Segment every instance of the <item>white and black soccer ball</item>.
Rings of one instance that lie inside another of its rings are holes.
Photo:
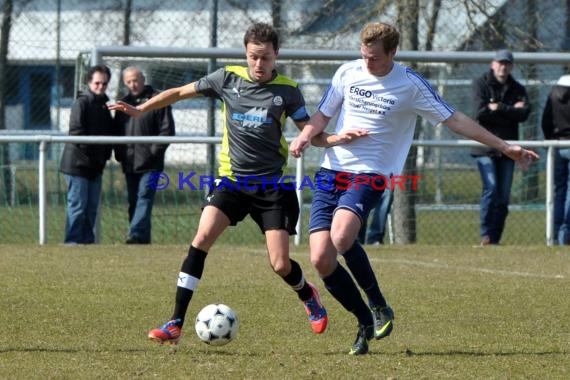
[[[235,338],[237,334],[239,326],[237,315],[233,309],[223,304],[211,304],[204,307],[197,315],[195,323],[195,329],[200,340],[210,345],[219,346],[227,344]]]

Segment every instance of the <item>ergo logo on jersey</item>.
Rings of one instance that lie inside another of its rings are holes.
[[[369,98],[372,97],[372,92],[368,90],[362,89],[359,88],[355,86],[351,86],[350,88],[350,92],[352,95],[352,93]]]

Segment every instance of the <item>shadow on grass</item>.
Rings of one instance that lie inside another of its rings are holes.
[[[562,350],[540,351],[503,351],[485,352],[469,351],[453,350],[441,352],[415,352],[407,348],[405,351],[397,354],[404,354],[411,357],[414,356],[468,356],[478,357],[493,356],[507,356],[530,355],[566,355],[569,353]]]
[[[437,357],[454,356],[477,357],[494,357],[492,356],[502,357],[525,356],[530,355],[545,356],[554,355],[552,356],[561,355],[569,355],[570,353],[563,350],[541,351],[519,351],[521,352],[513,351],[496,351],[482,352],[468,351],[454,350],[438,352],[416,352],[408,349],[401,352],[393,352],[369,351],[367,355],[374,356],[400,356],[402,355],[410,357],[427,357],[432,356]],[[337,355],[342,353],[336,352],[330,352],[325,355]]]
[[[6,347],[4,348],[0,348],[0,354],[13,353],[70,353],[74,354],[85,353],[106,353],[110,352],[121,353],[143,353],[145,354],[149,352],[149,348],[127,348],[107,349],[103,348],[99,349],[93,348],[57,348],[35,347]],[[193,346],[192,353],[206,354],[213,353],[216,355],[227,356],[261,356],[251,352],[245,353],[232,350],[226,350],[218,348],[207,348],[197,349]],[[173,346],[165,346],[164,348],[170,355],[179,352],[183,354],[187,353],[185,348],[180,348]],[[160,347],[160,345],[156,345],[156,347]]]
[[[9,347],[0,349],[0,354],[7,353],[15,353],[17,352],[24,353],[28,352],[33,353],[37,352],[56,353],[66,353],[103,352],[119,352],[134,353],[139,352],[143,353],[149,351],[146,349],[118,349],[114,350],[106,349],[83,349],[61,348],[52,348],[34,347],[28,348]]]

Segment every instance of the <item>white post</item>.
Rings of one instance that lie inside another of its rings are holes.
[[[302,155],[297,159],[296,172],[296,191],[299,204],[299,216],[296,227],[296,231],[297,233],[294,238],[294,243],[296,246],[300,245],[302,238],[302,228],[303,208],[303,204],[302,189],[300,189],[300,184],[302,183],[303,179],[304,155]]]
[[[547,246],[553,246],[554,242],[557,237],[553,236],[554,234],[554,169],[555,149],[551,144],[547,150],[546,173],[546,242]]]
[[[45,140],[41,140],[39,144],[39,153],[38,174],[39,178],[38,187],[38,194],[39,216],[39,244],[42,245],[46,244],[47,240],[46,227],[46,201],[47,197],[46,190],[47,192],[46,181],[46,157],[47,143]]]
[[[17,166],[15,165],[10,165],[11,180],[10,184],[11,188],[10,197],[10,203],[11,207],[16,207],[16,194],[17,190],[16,181],[16,174]]]

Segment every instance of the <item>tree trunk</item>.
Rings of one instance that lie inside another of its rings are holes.
[[[400,189],[395,189],[392,213],[392,217],[394,228],[394,240],[396,244],[410,244],[417,242],[416,225],[416,215],[415,211],[416,199],[416,195],[415,191],[411,190],[410,186],[406,186],[404,190]],[[405,50],[417,50],[419,45],[418,40],[418,26],[419,0],[403,0],[398,3],[398,18],[401,36],[400,43],[400,49]],[[404,175],[415,175],[417,172],[416,164],[417,152],[417,147],[411,147],[404,169]],[[419,128],[415,129],[414,138],[418,135]]]
[[[5,106],[6,102],[5,96],[7,88],[6,87],[7,69],[9,40],[12,20],[13,0],[4,0],[2,12],[2,24],[0,32],[0,130],[4,130],[8,128],[5,122],[6,116]],[[12,198],[12,187],[11,164],[9,154],[9,144],[0,144],[0,162],[2,181],[4,190],[3,195],[8,204]]]
[[[527,23],[527,29],[530,37],[525,40],[524,51],[531,52],[536,52],[536,43],[538,35],[538,24],[536,4],[534,1],[528,1],[525,7]],[[539,178],[539,167],[536,165],[531,165],[528,172],[523,174],[522,178],[521,201],[530,201],[537,200],[538,196]],[[526,128],[521,129],[520,138],[524,140],[538,140],[538,127],[540,124],[539,116],[540,110],[535,108],[531,113],[529,118],[526,123]],[[529,81],[537,80],[537,71],[534,63],[529,66],[529,72],[525,74]],[[527,89],[529,99],[540,99],[539,89],[534,86]]]

